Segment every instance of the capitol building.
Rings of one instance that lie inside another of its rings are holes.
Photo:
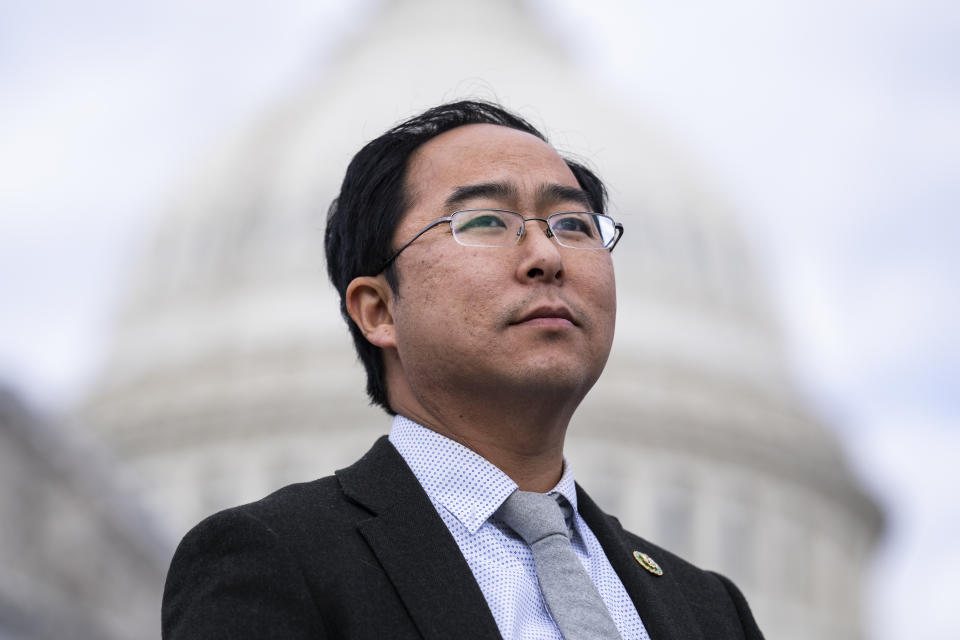
[[[353,153],[390,125],[433,104],[468,97],[496,100],[532,121],[561,153],[587,162],[609,186],[612,214],[627,231],[614,254],[618,292],[617,334],[607,369],[570,424],[566,452],[579,481],[604,509],[617,515],[626,528],[705,567],[726,574],[743,589],[768,639],[852,640],[864,637],[860,606],[865,570],[883,523],[880,511],[855,483],[832,431],[808,408],[791,373],[763,274],[744,238],[734,204],[634,106],[618,100],[571,62],[571,53],[539,25],[525,3],[515,0],[466,3],[431,0],[384,1],[362,30],[350,36],[324,71],[194,167],[189,180],[172,193],[131,272],[101,375],[75,416],[76,428],[105,451],[110,473],[58,469],[58,484],[95,513],[87,530],[109,529],[118,542],[93,544],[83,566],[101,566],[96,554],[124,554],[121,575],[101,579],[64,593],[33,565],[5,537],[0,552],[23,571],[19,582],[0,577],[0,638],[158,638],[161,577],[177,540],[194,524],[216,510],[261,497],[285,484],[324,476],[358,458],[390,425],[389,415],[368,406],[364,377],[326,275],[322,243],[326,211]],[[25,611],[44,597],[67,624],[75,608],[92,620],[73,636],[37,625],[4,623],[6,609]],[[25,431],[5,428],[31,419],[4,417],[2,436],[24,444]],[[99,505],[112,482],[132,497]],[[71,478],[95,476],[102,490],[81,490]],[[37,584],[32,596],[17,585]]]

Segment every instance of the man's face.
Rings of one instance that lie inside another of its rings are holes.
[[[556,393],[577,403],[599,377],[608,356],[614,332],[616,303],[613,267],[609,251],[565,248],[546,236],[544,223],[529,221],[522,241],[509,247],[468,247],[456,243],[447,223],[425,233],[396,259],[400,287],[393,308],[398,353],[404,374],[415,395],[423,399],[445,388],[459,395],[474,394],[477,399],[496,404],[498,393]],[[506,127],[480,124],[463,126],[441,134],[423,145],[410,159],[406,181],[410,207],[394,233],[393,247],[400,247],[432,220],[462,209],[491,208],[512,210],[526,217],[545,218],[554,212],[590,209],[574,176],[555,149],[532,135]]]

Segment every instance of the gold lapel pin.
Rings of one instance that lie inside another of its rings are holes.
[[[654,575],[661,576],[663,575],[663,570],[655,560],[645,553],[638,551],[634,551],[633,556],[638,563],[645,569]]]

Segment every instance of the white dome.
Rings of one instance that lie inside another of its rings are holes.
[[[301,349],[305,342],[350,353],[332,290],[326,283],[322,258],[322,232],[326,208],[336,193],[349,157],[367,140],[401,118],[439,101],[477,94],[498,99],[544,127],[555,146],[590,162],[609,185],[612,211],[626,226],[626,235],[616,253],[621,311],[613,365],[632,359],[631,366],[669,365],[731,379],[756,391],[781,395],[789,387],[777,337],[757,278],[727,205],[664,143],[644,127],[636,115],[600,96],[600,91],[572,72],[561,52],[528,24],[516,3],[501,1],[480,5],[439,2],[392,3],[359,45],[352,46],[320,85],[276,111],[245,138],[224,151],[222,162],[200,175],[163,220],[134,283],[105,383],[123,385],[141,377],[181,379],[183,368],[225,352]]]

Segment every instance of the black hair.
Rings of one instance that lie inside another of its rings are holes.
[[[405,180],[410,156],[424,143],[446,131],[469,124],[491,124],[509,127],[531,134],[546,142],[545,136],[524,119],[491,102],[467,100],[440,105],[400,123],[367,144],[353,157],[347,169],[339,195],[329,207],[325,237],[325,249],[328,274],[340,297],[340,310],[350,330],[358,355],[367,372],[367,391],[372,403],[381,406],[391,415],[395,414],[388,401],[384,366],[380,349],[369,342],[347,312],[345,294],[349,283],[358,276],[374,276],[393,252],[392,241],[395,230],[410,205]],[[582,164],[565,159],[581,188],[587,193],[596,212],[604,213],[606,191],[600,179]],[[390,264],[384,272],[389,285],[396,291],[398,282],[394,264]]]

